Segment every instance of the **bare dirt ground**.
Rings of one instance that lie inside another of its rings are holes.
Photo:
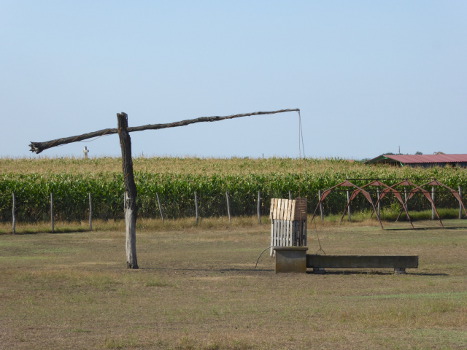
[[[408,269],[408,275],[394,275],[390,269],[333,270],[324,275],[304,274],[274,274],[274,261],[266,252],[259,256],[270,245],[267,226],[216,230],[190,229],[179,231],[152,232],[148,230],[138,232],[138,270],[125,269],[124,234],[120,232],[88,232],[53,234],[0,234],[0,349],[334,349],[463,349],[467,347],[467,226],[466,220],[446,221],[444,230],[434,222],[417,223],[418,230],[410,230],[406,224],[386,224],[386,230],[370,226],[350,225],[326,227],[309,231],[309,253],[315,253],[321,247],[328,254],[419,254],[420,264],[419,269]]]

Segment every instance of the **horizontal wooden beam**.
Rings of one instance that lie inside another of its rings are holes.
[[[127,128],[128,132],[148,130],[154,130],[184,126],[196,123],[205,122],[213,122],[243,117],[265,115],[289,112],[300,112],[300,109],[281,109],[283,110],[267,111],[263,111],[225,116],[221,116],[201,117],[193,119],[184,120],[176,122],[160,124],[151,124],[140,126]],[[30,151],[38,154],[49,148],[93,138],[118,133],[117,128],[109,128],[79,135],[73,136],[42,142],[30,142]]]

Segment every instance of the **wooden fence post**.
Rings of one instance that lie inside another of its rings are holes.
[[[163,215],[161,203],[159,198],[158,193],[156,193],[156,197],[159,209],[160,214],[162,221],[164,221],[164,217]]]
[[[350,195],[348,189],[346,192],[348,207],[347,209],[348,213],[348,221],[351,221],[351,212],[350,199]]]
[[[462,219],[462,203],[459,203],[459,219]],[[458,188],[458,192],[461,199],[462,201],[462,194],[461,187],[459,184]]]
[[[379,218],[380,216],[381,207],[380,200],[380,191],[378,187],[377,189],[377,214]]]
[[[320,217],[322,222],[324,221],[324,217],[323,206],[322,202],[320,201],[321,197],[321,190],[319,190],[318,193],[319,208],[320,212]]]
[[[51,191],[50,196],[50,210],[51,226],[51,230],[53,234],[54,232],[54,211],[53,198],[53,194]]]
[[[261,195],[260,191],[258,191],[257,204],[257,209],[258,223],[261,224]]]
[[[229,222],[230,224],[231,220],[230,206],[229,195],[227,191],[226,190],[225,196],[226,194],[226,199],[227,211]]]
[[[125,207],[126,243],[127,268],[138,269],[136,250],[136,228],[137,210],[136,203],[137,191],[134,178],[131,150],[131,139],[128,130],[128,118],[127,114],[122,112],[117,114],[118,124],[118,132],[120,141],[122,156],[122,166],[125,188]]]
[[[200,223],[199,222],[199,219],[198,204],[197,194],[195,190],[194,194],[195,208],[196,224]]]
[[[92,225],[92,198],[91,193],[88,193],[89,210],[89,230],[91,231],[93,230]]]
[[[12,193],[12,233],[15,234],[16,232],[16,214],[15,216],[16,210],[16,200],[15,195],[16,194]]]

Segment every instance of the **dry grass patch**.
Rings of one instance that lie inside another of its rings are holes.
[[[259,255],[269,244],[268,227],[233,228],[213,230],[199,229],[161,231],[143,230],[138,233],[138,257],[141,270],[125,269],[124,236],[122,232],[108,231],[49,234],[0,235],[0,345],[6,349],[307,349],[463,349],[467,341],[467,293],[465,252],[467,247],[467,225],[462,221],[446,222],[450,229],[429,228],[424,230],[410,230],[395,225],[384,231],[374,227],[348,225],[318,228],[322,248],[329,254],[376,254],[395,253],[420,255],[420,269],[409,269],[406,276],[393,275],[390,270],[331,271],[325,275],[297,274],[274,274],[274,259],[264,254],[255,270],[255,264]],[[310,231],[310,253],[318,250],[316,231]]]

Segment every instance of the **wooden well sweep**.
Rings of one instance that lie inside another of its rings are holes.
[[[271,200],[270,214],[271,224],[271,246],[270,253],[272,257],[275,254],[274,247],[290,247],[295,246],[299,247],[307,245],[307,202],[306,198],[289,199],[273,198]]]

